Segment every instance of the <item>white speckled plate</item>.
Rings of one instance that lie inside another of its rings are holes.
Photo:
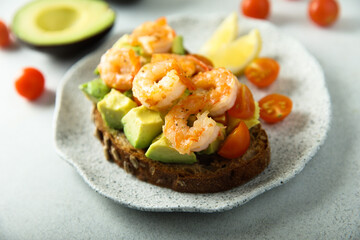
[[[270,140],[272,152],[272,158],[271,163],[265,171],[247,184],[226,192],[211,194],[190,194],[180,193],[143,182],[126,173],[116,165],[105,160],[100,142],[93,135],[95,127],[91,120],[91,111],[92,105],[78,89],[78,85],[94,78],[93,72],[103,52],[112,45],[116,38],[112,38],[100,50],[86,57],[72,67],[64,77],[57,91],[55,122],[55,146],[60,156],[72,164],[83,178],[94,190],[107,197],[126,206],[140,210],[155,211],[211,212],[227,210],[244,203],[264,192],[286,182],[302,170],[307,162],[311,159],[324,141],[329,127],[331,113],[330,108],[330,99],[321,67],[311,54],[306,51],[302,45],[293,39],[284,35],[274,26],[266,22],[252,20],[240,19],[239,25],[242,33],[246,33],[253,28],[259,29],[263,39],[263,48],[260,55],[277,59],[281,66],[279,79],[270,87],[264,90],[259,90],[250,85],[257,100],[266,94],[276,92],[290,96],[293,101],[293,111],[286,120],[275,125],[264,125]],[[199,17],[183,16],[170,19],[170,23],[178,33],[185,37],[185,46],[192,52],[196,52],[218,25],[223,17],[217,16],[205,16]]]

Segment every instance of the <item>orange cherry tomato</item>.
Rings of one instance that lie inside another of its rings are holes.
[[[45,80],[43,74],[38,70],[34,68],[29,67],[23,69],[22,73],[15,83],[15,87],[18,93],[29,100],[34,100],[41,96],[44,90]]]
[[[232,108],[228,110],[228,114],[233,117],[242,119],[246,119],[250,118],[254,115],[255,109],[255,104],[252,93],[249,89],[245,84],[239,83],[238,91],[237,92],[237,96],[233,107]]]
[[[241,121],[238,125],[227,137],[217,153],[221,156],[228,159],[232,159],[237,158],[241,156],[246,152],[250,145],[250,134],[248,129],[245,123]]]
[[[0,20],[0,47],[5,47],[9,46],[11,41],[10,40],[10,34],[8,29],[6,25],[3,21]]]
[[[241,4],[241,8],[244,15],[248,17],[260,19],[265,19],[269,16],[270,10],[270,4],[269,0],[243,0]]]
[[[286,96],[278,94],[271,94],[266,96],[259,101],[260,111],[260,118],[269,123],[274,123],[278,122],[282,120],[290,114],[292,109],[292,102],[290,98]]]
[[[320,26],[324,27],[332,25],[337,19],[339,14],[340,9],[337,1],[335,0],[311,0],[308,6],[308,11],[309,15],[313,22],[314,22]]]
[[[252,83],[258,87],[261,88],[267,87],[273,83],[277,78],[280,70],[280,66],[279,65],[274,59],[268,58],[260,58],[256,59],[246,67],[244,73],[247,79]]]

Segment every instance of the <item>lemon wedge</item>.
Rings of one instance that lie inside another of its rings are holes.
[[[215,52],[211,54],[207,55],[213,63],[215,67],[225,67],[231,71],[235,74],[240,74],[248,64],[256,58],[257,58],[261,50],[262,42],[260,32],[256,29],[254,29],[249,33],[223,46]]]
[[[236,13],[237,12],[233,12],[222,21],[221,23],[207,42],[203,45],[199,51],[200,54],[207,56],[214,54],[217,51],[224,45],[228,44],[236,38],[238,31],[238,17]]]

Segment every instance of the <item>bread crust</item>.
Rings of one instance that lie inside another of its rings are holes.
[[[237,159],[228,160],[216,154],[208,155],[198,155],[198,162],[193,164],[171,164],[154,161],[146,157],[144,150],[134,148],[127,140],[123,132],[109,129],[104,122],[98,110],[94,107],[93,114],[93,118],[96,128],[96,135],[103,145],[105,157],[110,161],[115,163],[129,173],[141,180],[155,185],[172,189],[179,192],[198,193],[213,193],[228,190],[241,185],[247,182],[259,174],[269,165],[270,159],[270,147],[266,132],[262,129],[260,123],[250,129],[251,141],[250,147],[244,155]]]

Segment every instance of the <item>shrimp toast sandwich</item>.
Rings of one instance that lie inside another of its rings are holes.
[[[270,163],[270,148],[267,135],[259,123],[259,108],[248,87],[240,82],[234,74],[225,68],[214,68],[210,60],[200,55],[188,53],[183,46],[183,40],[167,23],[165,17],[152,22],[146,22],[139,26],[130,34],[123,35],[102,57],[96,71],[98,78],[80,85],[80,88],[94,104],[93,119],[96,126],[96,135],[102,142],[105,156],[108,160],[117,164],[127,172],[143,181],[180,192],[203,193],[219,192],[231,189],[247,182],[263,171]]]

